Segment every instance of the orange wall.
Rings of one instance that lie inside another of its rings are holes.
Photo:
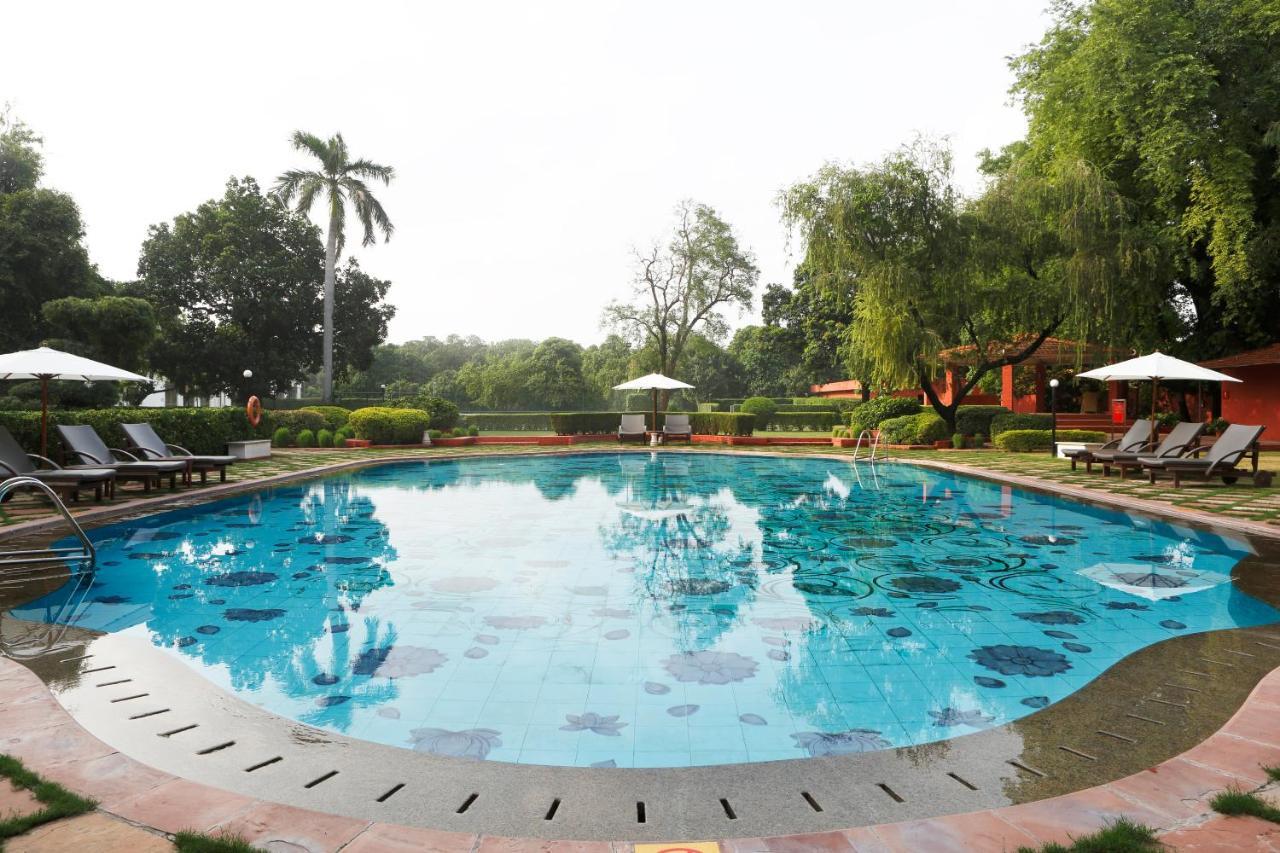
[[[1276,441],[1280,436],[1280,364],[1250,367],[1226,368],[1221,371],[1242,380],[1242,384],[1232,383],[1222,383],[1222,416],[1232,423],[1267,426],[1263,440]]]

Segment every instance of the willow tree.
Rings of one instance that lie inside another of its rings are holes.
[[[1061,333],[1109,337],[1122,276],[1134,259],[1125,249],[1123,204],[1086,164],[1077,163],[1050,175],[1036,173],[1015,160],[1002,164],[982,197],[970,202],[954,186],[950,151],[921,140],[894,153],[877,164],[862,169],[830,165],[781,194],[784,221],[804,240],[804,262],[816,286],[835,291],[852,304],[852,320],[845,331],[842,352],[851,375],[864,376],[880,387],[918,386],[939,415],[954,429],[956,409],[987,374],[1030,358],[1049,336]],[[949,403],[943,403],[933,385],[945,349],[968,346],[968,367]]]
[[[323,368],[322,397],[325,402],[332,402],[333,389],[334,315],[337,262],[345,243],[346,204],[351,202],[363,233],[363,246],[375,244],[377,232],[381,232],[385,240],[390,238],[394,227],[381,204],[368,187],[366,181],[375,180],[388,185],[394,176],[394,169],[363,159],[352,159],[340,133],[325,141],[312,134],[297,131],[292,138],[293,148],[312,154],[320,167],[312,170],[291,169],[283,173],[278,179],[275,191],[285,205],[296,202],[296,212],[307,216],[318,197],[324,194],[328,209],[328,225],[325,258],[322,359]]]
[[[674,230],[666,245],[656,245],[647,252],[637,254],[632,303],[614,302],[604,310],[604,324],[622,333],[640,347],[652,347],[656,353],[659,372],[677,378],[680,362],[695,332],[717,343],[726,337],[729,328],[722,312],[736,306],[741,311],[749,309],[759,273],[751,253],[740,246],[731,228],[711,207],[686,200],[679,205]]]

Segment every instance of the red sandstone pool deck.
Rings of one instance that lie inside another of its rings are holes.
[[[676,839],[664,844],[532,840],[420,829],[324,814],[255,799],[156,771],[109,747],[83,730],[62,708],[37,676],[16,662],[0,658],[0,751],[21,758],[33,771],[99,801],[99,814],[168,835],[187,829],[238,834],[252,844],[276,849],[362,853],[386,851],[605,853],[710,850],[738,853],[833,851],[934,853],[1004,851],[1088,834],[1123,815],[1159,830],[1163,841],[1178,851],[1280,851],[1280,825],[1251,818],[1227,818],[1213,814],[1207,803],[1214,793],[1232,786],[1251,791],[1269,784],[1264,766],[1280,765],[1280,668],[1265,676],[1234,716],[1213,736],[1189,751],[1138,774],[1100,786],[1047,800],[978,812],[807,835],[723,840],[698,846]]]

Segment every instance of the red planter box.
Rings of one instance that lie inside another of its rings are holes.
[[[349,438],[344,440],[345,447],[350,448],[366,448],[371,446],[371,440]]]
[[[453,447],[468,446],[476,444],[476,436],[464,436],[462,437],[440,438],[432,439],[432,446],[445,447]]]
[[[856,446],[857,442],[857,438],[851,438],[837,437],[831,439],[832,446],[838,448],[852,448]]]

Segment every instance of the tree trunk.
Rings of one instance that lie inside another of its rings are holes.
[[[333,400],[333,324],[336,278],[337,243],[337,231],[340,225],[331,216],[326,248],[323,313],[323,362],[322,399],[325,404],[331,404]]]

